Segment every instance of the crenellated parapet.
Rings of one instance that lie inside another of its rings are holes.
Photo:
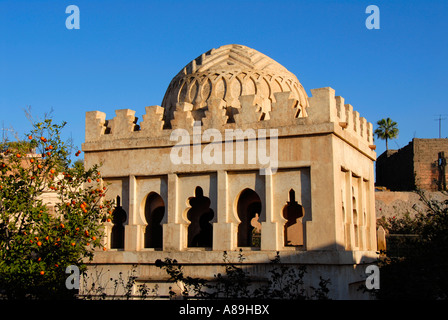
[[[200,123],[203,130],[214,128],[220,131],[238,128],[242,129],[253,128],[276,128],[280,126],[294,125],[296,120],[303,117],[304,113],[299,106],[299,102],[291,92],[275,93],[275,102],[266,106],[258,100],[256,95],[245,95],[239,97],[239,109],[228,106],[225,100],[217,98],[209,100],[204,108],[194,110],[193,104],[186,102],[177,102],[171,121],[167,122],[163,119],[164,109],[160,106],[149,106],[145,108],[146,113],[142,116],[143,120],[139,123],[134,110],[126,109],[116,110],[114,119],[106,119],[105,112],[94,111],[86,113],[86,142],[100,141],[104,139],[109,140],[115,140],[129,138],[154,138],[169,137],[172,131],[178,129],[183,129],[190,132],[195,124]]]
[[[367,122],[365,118],[360,116],[359,112],[353,109],[353,106],[349,104],[345,104],[345,99],[339,96],[335,96],[335,90],[330,87],[324,87],[326,88],[311,89],[312,97],[309,98],[310,106],[307,110],[309,110],[309,114],[313,122],[329,122],[336,123],[343,131],[348,133],[363,143],[368,144],[369,148],[373,150],[373,128],[372,123]]]
[[[107,120],[104,112],[95,111],[86,113],[86,142],[140,138],[149,139],[164,139],[168,140],[173,130],[182,129],[190,133],[193,131],[193,126],[200,124],[202,130],[215,129],[223,132],[227,129],[255,129],[264,128],[279,129],[279,135],[302,134],[308,134],[322,130],[322,125],[328,125],[333,124],[334,132],[348,135],[353,139],[373,149],[373,135],[372,124],[366,121],[350,104],[346,104],[343,97],[335,96],[335,90],[329,87],[311,90],[312,96],[308,98],[309,106],[306,110],[302,108],[295,94],[291,92],[275,92],[273,101],[266,105],[255,95],[244,95],[239,97],[239,108],[234,108],[228,105],[224,99],[216,98],[208,100],[206,106],[194,111],[194,104],[186,102],[178,102],[172,118],[168,123],[164,119],[164,113],[165,109],[160,106],[149,106],[145,108],[146,112],[139,123],[134,111],[127,109],[116,110],[114,118]]]
[[[205,116],[202,120],[202,124],[205,129],[209,129],[214,128],[219,130],[223,128],[227,124],[229,117],[226,113],[226,102],[222,99],[216,98],[208,101],[208,107],[206,112],[205,110]]]
[[[116,115],[113,119],[108,122],[108,128],[110,128],[110,133],[114,134],[118,137],[125,137],[129,136],[133,132],[141,130],[137,123],[138,119],[135,115],[135,111],[128,109],[120,109],[115,111]]]
[[[104,112],[96,111],[92,111],[90,112],[86,112],[85,123],[85,141],[95,141],[99,139],[106,134],[107,126],[106,119],[106,115]]]
[[[157,136],[161,135],[164,125],[163,117],[164,109],[159,106],[149,106],[145,108],[146,114],[143,116],[143,120],[140,126],[142,131],[152,135]]]

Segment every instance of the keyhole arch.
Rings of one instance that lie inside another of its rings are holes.
[[[185,217],[188,223],[187,232],[187,247],[212,247],[213,241],[213,226],[210,221],[214,218],[214,211],[210,208],[211,200],[203,194],[203,190],[199,185],[195,189],[193,197],[188,198],[187,203],[189,205],[189,209],[185,213]]]
[[[259,194],[255,191],[249,188],[246,188],[240,192],[236,201],[236,211],[239,222],[237,232],[237,247],[261,247],[261,225],[262,203]]]
[[[290,189],[288,196],[289,200],[283,208],[282,213],[283,217],[286,221],[284,225],[284,246],[301,246],[304,244],[303,227],[302,221],[305,214],[303,206],[298,203],[295,198],[295,193],[294,189]]]

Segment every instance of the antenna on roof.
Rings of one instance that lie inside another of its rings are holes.
[[[446,120],[448,118],[444,117],[442,119],[442,116],[447,116],[447,114],[439,114],[437,119],[433,119],[436,121],[439,121],[439,138],[441,138],[441,126],[442,120]]]

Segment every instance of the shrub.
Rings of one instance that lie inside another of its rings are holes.
[[[0,154],[0,295],[9,298],[68,298],[74,294],[65,288],[65,268],[69,265],[75,265],[84,270],[83,259],[92,258],[95,248],[101,247],[102,232],[101,221],[110,218],[112,203],[103,200],[106,191],[97,165],[86,171],[81,161],[72,166],[70,157],[73,153],[70,146],[61,139],[61,131],[66,124],[54,124],[51,119],[46,119],[42,122],[35,123],[32,130],[26,137],[26,143],[3,143],[0,148],[4,152]],[[44,199],[44,194],[53,193],[59,200],[51,207]],[[74,155],[78,156],[82,151],[77,151]]]
[[[408,215],[399,218],[394,217],[388,220],[382,219],[383,227],[391,233],[398,234],[412,234],[416,235],[409,250],[403,251],[399,257],[395,257],[389,252],[380,260],[381,272],[380,289],[376,293],[378,298],[383,299],[448,299],[448,277],[446,273],[448,266],[448,200],[442,201],[429,200],[423,192],[418,192],[421,200],[425,206],[425,210],[417,212],[413,218]]]

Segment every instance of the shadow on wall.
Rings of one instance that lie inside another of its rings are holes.
[[[125,227],[124,225],[127,220],[127,214],[121,206],[121,200],[120,196],[117,196],[117,203],[116,207],[113,212],[113,217],[112,222],[113,224],[111,232],[111,245],[110,243],[112,249],[124,249],[125,231]]]
[[[101,298],[102,293],[118,299],[122,298],[183,299],[191,298],[195,299],[218,298],[310,299],[348,299],[358,300],[373,299],[374,296],[365,290],[366,279],[369,275],[366,268],[377,261],[375,257],[366,255],[357,255],[352,251],[339,252],[318,250],[314,251],[284,251],[280,252],[264,251],[252,251],[247,249],[227,252],[193,251],[168,252],[152,251],[140,252],[138,259],[126,263],[89,265],[89,274],[82,290],[81,298]],[[116,261],[123,261],[124,250],[113,252]]]
[[[195,196],[188,199],[188,204],[191,206],[187,213],[187,217],[190,222],[188,229],[188,240],[187,247],[212,247],[213,237],[213,227],[210,221],[214,218],[214,213],[210,206],[211,203],[209,198],[203,195],[203,191],[201,187],[196,187],[195,192]]]

